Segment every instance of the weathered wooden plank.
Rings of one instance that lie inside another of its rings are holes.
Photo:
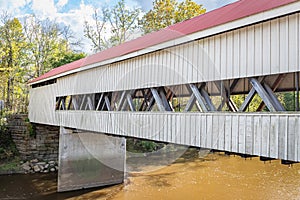
[[[206,115],[207,119],[206,117],[206,138],[207,136],[206,140],[207,138],[206,142],[207,140],[206,144],[207,148],[213,148],[213,139],[212,141],[213,135],[213,126],[216,124],[214,124],[212,115]]]
[[[211,36],[213,37],[208,38],[209,43],[208,50],[208,58],[209,56],[208,63],[208,69],[209,67],[208,72],[209,72],[208,75],[208,80],[214,80],[215,75],[216,67],[214,63],[215,59],[215,36]]]
[[[233,66],[228,66],[227,63],[228,63],[227,60],[231,58],[230,57],[228,50],[229,43],[228,38],[228,34],[222,34],[221,37],[221,45],[220,52],[221,50],[220,61],[220,75],[224,76],[222,75],[226,74],[227,76],[225,77],[228,78],[228,74],[227,74],[228,68],[230,68]],[[227,67],[222,67],[222,65],[226,66]]]
[[[212,135],[211,133],[212,137],[212,149],[216,149],[220,148],[218,146],[220,138],[219,135],[220,130],[219,121],[219,117],[216,115],[212,115]]]
[[[246,139],[246,135],[245,131],[246,127],[246,116],[240,115],[242,116],[238,116],[238,152],[241,153],[245,154],[246,153],[245,149],[246,151],[246,145],[245,143]]]
[[[299,145],[298,147],[299,139],[299,135],[298,137],[299,133],[298,135],[299,131],[299,126],[298,128],[299,123],[299,119],[295,117],[293,117],[295,121],[294,120],[295,124],[295,128],[294,126],[295,130],[295,137],[294,142],[295,146],[294,153],[294,159],[292,160],[298,160],[298,151]]]
[[[224,140],[225,140],[224,144],[225,142],[224,150],[227,151],[231,151],[232,147],[232,130],[233,132],[232,127],[232,123],[235,123],[232,120],[232,116],[228,115],[226,115],[225,118],[225,125],[224,132],[225,130],[225,135]]]
[[[245,135],[246,133],[245,138],[245,153],[248,154],[252,155],[253,153],[253,139],[254,141],[253,136],[253,116],[247,116],[246,119],[246,127],[245,132],[246,130]]]
[[[298,39],[299,33],[298,35],[299,29],[299,25],[298,16],[296,15],[290,15],[288,18],[288,26],[289,30],[288,33],[289,33],[288,37],[289,41],[288,42],[290,52],[289,50],[288,54],[289,52],[289,71],[292,71],[296,67],[297,67],[298,62],[298,58],[297,45],[299,38]]]
[[[263,54],[264,52],[262,59],[263,57],[263,72],[264,74],[268,74],[271,73],[271,69],[270,65],[271,59],[271,43],[270,39],[271,35],[271,25],[270,21],[267,21],[263,23],[263,33],[262,31],[263,37]]]
[[[252,26],[248,26],[246,30],[247,32],[247,37],[246,41],[247,43],[247,47],[246,51],[247,51],[247,70],[246,72],[248,77],[256,75],[255,74],[255,69],[256,67],[254,63],[255,57],[255,48],[254,44],[255,38],[255,28],[253,24]],[[254,67],[251,67],[252,66]]]
[[[199,118],[195,115],[193,115],[192,118],[193,118],[192,123],[194,123],[194,132],[195,130],[194,134],[195,146],[199,146],[200,148],[201,144],[200,146],[201,142],[201,134],[202,130],[200,129],[202,129],[201,124],[201,118]]]
[[[184,115],[180,115],[180,119],[181,127],[180,125],[181,132],[180,137],[181,135],[180,142],[181,140],[181,144],[187,144],[188,140],[188,136],[186,135],[188,135],[187,128],[187,127],[191,126],[189,124],[188,117],[189,119],[189,115],[185,116]]]
[[[200,138],[200,147],[208,147],[207,142],[207,117],[203,115],[202,114],[199,121],[201,129]]]
[[[191,146],[195,146],[196,144],[196,121],[194,115],[189,115],[189,128],[187,125],[186,130],[188,133],[188,142]]]
[[[241,59],[240,61],[240,56],[235,56],[238,55],[239,55],[240,51],[240,30],[234,30],[233,33],[233,45],[234,43],[233,50],[233,54],[235,55],[233,59],[234,59],[233,62],[233,76],[236,77],[240,77],[241,73],[240,75],[240,70],[241,64],[240,66]]]
[[[247,74],[247,69],[251,66],[246,65],[248,64],[247,61],[248,47],[247,38],[248,40],[247,33],[247,27],[245,27],[240,29],[240,50],[239,54],[240,60],[240,72],[239,77],[242,74]]]
[[[278,153],[279,135],[278,133],[279,129],[279,117],[277,116],[273,116],[271,117],[270,126],[270,157],[274,158],[278,158]]]
[[[297,133],[296,131],[297,135],[296,134],[297,137],[297,144],[296,148],[297,152],[297,161],[300,162],[300,122],[299,118],[296,118],[297,123],[298,121],[297,126]]]
[[[214,51],[213,64],[214,62],[214,75],[213,77],[217,78],[215,79],[220,79],[221,75],[221,54],[224,53],[224,54],[227,52],[222,52],[221,41],[220,35],[216,35],[215,37],[214,35],[214,49],[211,51]]]
[[[295,158],[295,141],[296,137],[295,136],[296,132],[294,132],[298,129],[295,129],[296,122],[294,117],[290,116],[289,118],[288,116],[288,129],[287,127],[288,131],[288,155],[287,159],[290,160],[294,160]]]
[[[168,140],[168,120],[169,116],[168,115],[164,115],[163,121],[164,120],[162,124],[162,130],[161,141],[163,141],[167,142]]]
[[[279,24],[279,19],[275,19],[271,21],[271,39],[270,37],[271,43],[271,64],[270,62],[271,66],[272,73],[277,73],[281,70],[279,69],[280,63],[279,65],[280,59],[280,44],[279,46],[280,41]]]
[[[178,133],[180,130],[178,124],[177,126],[178,122],[178,116],[172,115],[172,137],[171,139],[172,143],[176,143],[177,140],[178,142],[179,133]]]
[[[231,117],[233,123],[232,124],[232,130],[231,134],[232,132],[231,141],[231,151],[234,152],[238,152],[239,134],[239,119],[238,115],[233,115],[232,118]]]
[[[255,68],[254,67],[255,74],[259,76],[259,75],[263,74],[263,70],[262,59],[263,55],[262,38],[262,24],[256,24],[255,27],[255,37],[254,46],[255,50],[254,55],[255,60],[254,64]]]
[[[227,77],[227,79],[229,79],[233,77],[234,67],[234,45],[233,36],[233,32],[228,32],[226,35],[227,44],[226,46],[227,50],[226,61],[226,67],[227,73],[226,71]]]
[[[256,155],[260,155],[262,150],[262,121],[261,116],[255,116],[253,119],[253,124],[254,128],[253,126],[254,141],[253,154]]]
[[[218,116],[218,126],[219,126],[218,130],[219,134],[217,135],[219,135],[218,138],[218,149],[223,150],[225,150],[225,117],[223,114],[222,116]]]
[[[262,119],[262,148],[261,155],[265,157],[270,157],[270,117],[268,116],[264,116]]]
[[[285,116],[279,116],[279,130],[278,135],[279,133],[278,150],[279,158],[281,158],[285,160],[287,159],[287,123],[288,125],[287,117]]]

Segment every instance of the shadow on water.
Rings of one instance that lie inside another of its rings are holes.
[[[173,185],[169,183],[169,181],[175,173],[165,173],[163,174],[149,175],[145,177],[145,179],[148,183],[150,186],[157,187],[170,187]]]
[[[78,199],[112,199],[116,194],[122,190],[126,184],[122,184],[105,187],[100,187],[89,189],[85,189],[68,192],[57,193],[57,173],[52,173],[48,174],[26,174],[4,175],[0,176],[0,200],[29,199],[36,200],[40,199],[47,200]],[[152,158],[150,160],[148,156],[131,157],[126,160],[136,172],[142,172],[140,174],[130,173],[129,177],[144,176],[149,185],[153,187],[170,187],[171,185],[169,182],[175,172],[160,174],[149,174],[143,173],[144,167],[166,166],[170,164],[168,158],[174,159],[180,156],[176,150],[161,154],[151,154]],[[192,162],[196,159],[202,159],[199,154],[200,151],[188,149],[175,163],[181,163]],[[198,165],[194,167],[200,167]]]
[[[41,199],[46,200],[59,200],[71,198],[76,199],[75,197],[85,196],[86,199],[107,199],[107,197],[113,195],[112,189],[119,191],[123,189],[123,185],[118,185],[107,187],[99,187],[91,189],[85,189],[76,191],[68,192],[57,193],[57,175],[55,172],[50,174],[26,174],[4,175],[0,175],[0,199],[3,200],[26,199],[39,200]],[[96,193],[93,191],[97,191]]]
[[[138,154],[132,154],[127,152],[127,156],[126,163],[128,172],[142,172],[140,173],[147,172],[157,170],[175,163],[179,163],[192,162],[196,159],[204,159],[208,154],[211,151],[207,149],[192,148],[192,147],[188,148],[185,146],[178,145],[172,146],[172,145],[163,151],[152,152],[145,154],[142,153]]]

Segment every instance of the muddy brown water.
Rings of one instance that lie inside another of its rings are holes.
[[[257,158],[248,159],[246,160],[237,156],[227,156],[220,154],[210,154],[204,159],[190,159],[186,160],[182,159],[172,164],[154,171],[134,173],[130,173],[127,180],[124,184],[101,188],[61,193],[56,193],[56,174],[11,175],[0,176],[0,199],[35,199],[56,200],[67,199],[71,200],[84,199],[140,200],[141,199],[188,199],[243,199],[247,200],[254,199],[270,199],[274,200],[278,199],[300,199],[300,164],[295,164],[291,167],[285,165],[281,165],[280,161],[262,162]],[[147,166],[148,170],[152,166]]]

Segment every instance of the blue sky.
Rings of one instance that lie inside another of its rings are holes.
[[[14,17],[21,17],[25,15],[34,13],[38,18],[42,19],[49,18],[65,25],[70,26],[74,33],[77,38],[82,39],[86,42],[89,42],[84,39],[83,32],[83,25],[85,20],[89,21],[92,20],[92,16],[94,7],[99,8],[106,5],[113,5],[119,0],[0,0],[0,9],[7,11]],[[193,0],[202,5],[209,11],[233,2],[237,0]],[[140,7],[145,12],[152,8],[152,0],[125,0],[126,5],[129,7]]]

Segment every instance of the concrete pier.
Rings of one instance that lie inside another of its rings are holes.
[[[126,142],[124,138],[109,136],[104,134],[85,131],[80,131],[64,128],[60,128],[59,153],[59,162],[58,185],[58,191],[60,192],[80,189],[122,183],[124,180],[125,164]]]

